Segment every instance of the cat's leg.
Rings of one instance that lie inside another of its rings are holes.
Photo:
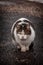
[[[26,52],[26,47],[24,46],[21,47],[21,52]]]
[[[29,46],[27,46],[26,48],[27,52],[29,50]]]
[[[19,49],[20,47],[18,44],[17,48]]]

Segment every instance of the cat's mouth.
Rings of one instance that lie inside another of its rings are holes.
[[[21,39],[21,41],[26,41],[26,39]]]

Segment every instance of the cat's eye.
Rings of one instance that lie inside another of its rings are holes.
[[[18,25],[17,28],[17,33],[20,33],[22,30],[20,25]]]
[[[29,29],[25,29],[25,34],[30,35],[31,34],[31,30]]]

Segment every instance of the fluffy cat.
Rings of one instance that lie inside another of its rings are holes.
[[[24,18],[21,18],[17,20],[13,25],[11,30],[12,38],[14,45],[18,46],[17,47],[17,48],[21,48],[22,53],[23,52],[27,52],[25,51],[29,50],[29,47],[34,40],[35,38],[35,32],[34,27],[30,21],[28,19]],[[16,43],[15,44],[15,42],[16,42]]]

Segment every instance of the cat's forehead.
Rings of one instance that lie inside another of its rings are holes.
[[[25,18],[21,18],[16,21],[17,23],[15,24],[30,24],[30,20],[29,20]]]
[[[23,24],[28,25],[30,23],[24,22],[19,22],[18,25],[22,25]]]

